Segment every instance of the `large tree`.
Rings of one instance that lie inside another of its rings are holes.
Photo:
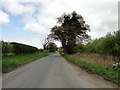
[[[47,49],[51,52],[55,52],[57,49],[57,45],[55,43],[51,42],[47,45]]]
[[[78,14],[74,11],[73,12],[69,14],[65,14],[65,13],[57,19],[57,21],[58,25],[55,25],[51,30],[51,34],[48,36],[58,40],[60,40],[63,48],[65,50],[63,51],[69,54],[73,53],[74,50],[73,49],[75,46],[78,40],[82,43],[84,39],[85,40],[89,38],[89,37],[87,33],[87,31],[89,31],[90,30],[89,25],[85,24],[85,22],[82,16]]]
[[[52,38],[46,37],[48,38],[43,39],[41,42],[43,46],[43,49],[46,50],[47,50],[47,47],[49,43],[54,41],[53,38]]]

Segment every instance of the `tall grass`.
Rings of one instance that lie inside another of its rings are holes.
[[[2,59],[2,73],[7,73],[15,69],[20,66],[28,63],[36,60],[42,57],[49,55],[49,53],[43,52],[36,52],[38,53],[29,54],[25,54],[10,56],[3,56]]]

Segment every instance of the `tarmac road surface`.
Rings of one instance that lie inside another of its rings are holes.
[[[10,73],[3,75],[2,83],[2,87],[5,88],[116,88],[117,86],[117,85],[105,80],[102,78],[96,75],[87,73],[88,72],[84,71],[78,67],[72,64],[67,61],[62,57],[61,57],[59,53],[56,53],[49,56],[42,58],[31,63],[25,65],[21,67]]]

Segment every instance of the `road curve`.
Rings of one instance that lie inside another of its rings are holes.
[[[98,76],[91,74],[89,74],[81,69],[69,63],[62,57],[57,53],[56,53],[33,62],[23,66],[10,73],[3,75],[2,83],[2,87],[5,88],[115,88],[118,86],[114,84],[103,79]]]

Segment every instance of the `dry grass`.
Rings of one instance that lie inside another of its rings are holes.
[[[80,56],[80,58],[84,58],[84,60],[90,60],[88,61],[93,62],[97,64],[101,64],[108,67],[112,67],[115,62],[116,64],[117,59],[115,59],[115,58],[111,56],[107,56],[103,55],[90,53],[88,54],[81,54],[79,53],[75,55]]]

